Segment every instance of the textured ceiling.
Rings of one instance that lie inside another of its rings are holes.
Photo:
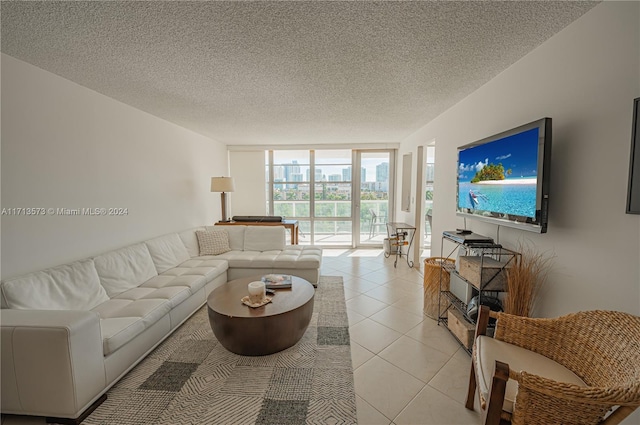
[[[110,1],[67,2],[3,1],[1,5],[1,51],[130,105],[230,145],[377,143],[396,143],[449,108],[597,4],[593,2],[556,1],[366,2],[310,1],[306,2],[212,2]]]

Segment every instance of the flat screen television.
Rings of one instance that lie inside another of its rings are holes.
[[[543,118],[458,148],[457,181],[457,215],[540,233],[547,233],[552,131],[552,118]]]

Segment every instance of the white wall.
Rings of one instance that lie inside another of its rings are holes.
[[[543,294],[538,315],[554,316],[573,311],[593,309],[611,309],[640,314],[640,216],[625,214],[631,132],[632,100],[640,95],[640,2],[603,2],[481,88],[402,142],[399,157],[435,139],[437,152],[434,203],[434,236],[431,253],[439,256],[442,231],[463,226],[463,220],[455,215],[456,147],[546,116],[553,118],[553,138],[549,230],[543,235],[500,227],[500,243],[508,247],[516,247],[519,240],[529,240],[540,250],[556,253],[555,265],[547,291]],[[497,226],[468,219],[467,224],[473,231],[496,238]],[[399,220],[413,221],[413,215],[399,212]]]
[[[48,208],[128,208],[126,216],[66,216],[49,214],[45,216],[3,215],[1,223],[2,274],[4,278],[82,258],[163,234],[213,222],[220,219],[220,196],[210,192],[210,176],[227,175],[228,163],[226,146],[78,85],[55,75],[3,54],[2,59],[2,177],[1,208],[29,207]]]
[[[266,207],[265,170],[265,150],[257,151],[229,151],[230,163],[230,172],[235,181],[236,191],[230,195],[230,215],[267,215]]]

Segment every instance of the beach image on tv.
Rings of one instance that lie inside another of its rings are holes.
[[[476,212],[486,211],[535,218],[536,206],[536,185],[537,181],[539,128],[529,130],[487,143],[465,149],[459,151],[458,166],[458,207]]]

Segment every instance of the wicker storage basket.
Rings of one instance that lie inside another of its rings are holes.
[[[455,264],[455,260],[441,257],[429,257],[424,260],[424,301],[423,310],[424,314],[433,319],[437,319],[439,314],[439,300],[440,290],[445,291],[449,291],[450,275],[446,267],[441,267],[445,262],[452,266]],[[439,285],[442,277],[442,287]]]

